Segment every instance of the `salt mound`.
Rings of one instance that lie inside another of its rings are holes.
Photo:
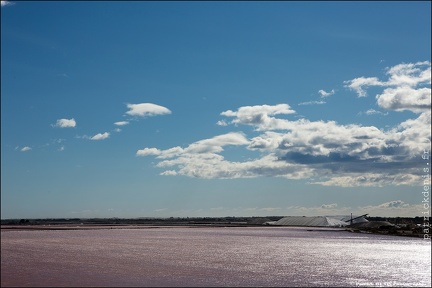
[[[312,217],[302,216],[287,216],[271,224],[273,225],[282,226],[302,226],[325,227],[338,227],[347,226],[349,223],[340,220],[335,218],[323,216],[316,216]]]

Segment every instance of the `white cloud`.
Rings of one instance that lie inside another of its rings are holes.
[[[378,114],[383,115],[388,115],[388,113],[383,113],[383,112],[372,109],[370,109],[366,111],[365,114],[368,115],[374,115]]]
[[[293,111],[288,104],[279,104],[275,105],[267,105],[247,106],[241,107],[235,112],[230,110],[224,111],[219,115],[230,117],[234,117],[236,118],[230,122],[236,124],[250,125],[255,126],[257,130],[266,130],[287,129],[286,125],[287,121],[283,119],[279,119],[270,116],[281,114],[292,114],[297,112]]]
[[[171,114],[171,112],[168,108],[154,104],[150,103],[142,103],[138,104],[127,104],[127,108],[131,109],[125,113],[132,116],[140,116],[144,117],[147,116],[151,116],[162,115]]]
[[[397,217],[412,217],[419,216],[420,211],[424,210],[423,204],[418,204],[414,205],[406,203],[401,200],[394,200],[388,202],[376,205],[370,205],[362,207],[359,207],[359,210],[364,211],[371,216],[376,216]]]
[[[321,208],[326,209],[332,209],[337,207],[337,203],[334,203],[330,204],[325,204],[321,205]]]
[[[90,136],[90,140],[102,140],[107,139],[110,135],[110,133],[106,132],[104,133],[99,133],[91,137]]]
[[[420,84],[431,84],[431,63],[427,61],[422,62],[412,63],[404,63],[388,68],[386,74],[390,76],[389,80],[386,83],[387,86],[407,86],[414,87]]]
[[[388,202],[378,205],[379,208],[400,208],[407,207],[410,205],[401,200],[395,200],[393,201]]]
[[[175,157],[183,155],[199,155],[197,154],[208,155],[202,157],[206,157],[213,153],[219,153],[223,151],[223,147],[229,145],[247,145],[249,142],[242,133],[231,132],[229,133],[213,137],[214,138],[201,140],[191,144],[187,147],[183,149],[183,148],[177,146],[166,150],[161,150],[154,148],[146,148],[137,151],[136,156],[147,156],[152,155],[162,159]]]
[[[210,139],[201,140],[194,143],[185,149],[185,153],[215,153],[223,151],[223,146],[230,145],[245,145],[249,143],[249,142],[242,133],[231,132],[223,135],[216,136]]]
[[[176,174],[178,173],[174,170],[169,170],[162,172],[161,175],[172,176],[178,175]]]
[[[330,204],[324,204],[320,206],[309,207],[297,206],[291,206],[286,208],[286,214],[301,216],[316,216],[349,215],[353,212],[353,216],[359,216],[367,213],[370,216],[393,217],[412,217],[419,216],[419,211],[423,211],[424,207],[420,204],[412,205],[400,200],[395,200],[380,204],[355,207],[340,207],[336,203]]]
[[[114,125],[120,126],[124,126],[129,124],[129,122],[127,121],[118,121],[120,122],[115,122]]]
[[[365,97],[367,92],[363,89],[372,86],[391,87],[396,90],[403,88],[411,88],[411,92],[416,86],[422,85],[431,84],[431,62],[427,61],[422,62],[412,63],[404,63],[396,65],[395,66],[386,68],[386,74],[390,78],[386,81],[381,81],[376,77],[360,77],[348,81],[344,81],[345,86],[356,92],[359,97]]]
[[[220,115],[231,118],[229,122],[222,119],[220,123],[252,126],[259,134],[249,139],[243,132],[233,132],[198,141],[184,148],[176,146],[165,150],[154,148],[145,148],[136,152],[137,156],[154,156],[158,161],[156,166],[165,170],[161,175],[182,175],[201,178],[246,178],[263,176],[270,177],[284,177],[290,179],[307,179],[309,183],[327,186],[356,187],[372,186],[377,187],[389,185],[409,185],[414,186],[421,182],[418,164],[418,158],[424,150],[430,149],[431,112],[425,105],[430,97],[430,92],[423,87],[415,88],[408,86],[386,87],[382,94],[377,96],[380,107],[397,111],[408,109],[417,113],[417,118],[405,120],[391,130],[383,130],[373,126],[364,126],[356,124],[342,125],[332,121],[311,121],[307,119],[289,120],[280,117],[295,113],[288,104],[248,106],[240,107],[235,111],[230,110],[224,111]],[[351,88],[363,93],[363,88],[369,85],[384,86],[388,83],[418,83],[426,84],[424,68],[428,63],[408,65],[388,69],[389,81],[383,82],[374,77],[350,82]],[[256,158],[243,161],[230,161],[221,155],[226,145],[236,145],[248,150],[261,153]],[[385,113],[371,109],[365,113],[369,115]],[[410,77],[401,77],[402,74]]]
[[[335,90],[333,89],[329,92],[327,92],[323,90],[319,90],[318,93],[320,94],[321,98],[324,98],[335,94]]]
[[[360,78],[352,79],[354,80],[345,81],[346,86],[357,93],[359,97],[366,97],[366,92],[363,88],[363,86],[381,86],[385,85],[383,82],[379,81],[379,79],[375,77],[371,77],[367,78],[363,77],[358,77]]]
[[[411,119],[401,123],[397,128],[387,131],[383,131],[373,126],[341,125],[333,121],[310,121],[306,119],[291,121],[267,116],[269,111],[280,111],[263,104],[263,112],[255,108],[246,112],[241,106],[237,112],[229,111],[223,112],[223,115],[235,116],[232,123],[251,125],[259,130],[268,129],[259,135],[248,140],[243,133],[233,132],[195,142],[184,148],[178,147],[162,150],[155,148],[146,148],[137,151],[137,156],[154,156],[158,159],[162,159],[156,166],[162,168],[170,168],[161,175],[183,175],[202,178],[245,178],[262,176],[281,177],[292,179],[314,179],[308,183],[329,186],[353,187],[358,186],[413,185],[419,182],[415,157],[428,146],[430,123],[428,113],[421,113],[417,119]],[[261,151],[262,157],[241,162],[228,161],[220,154],[226,145],[243,146],[247,149]],[[278,127],[280,132],[270,131]]]
[[[324,101],[307,101],[309,102],[304,102],[297,104],[300,105],[321,105],[327,103]]]
[[[22,148],[21,147],[20,151],[25,152],[32,150],[32,148],[28,146],[26,146]]]
[[[137,156],[147,156],[152,155],[154,156],[162,154],[160,153],[162,152],[158,149],[154,148],[145,148],[141,150],[138,150],[136,153]]]
[[[416,113],[420,113],[431,109],[431,88],[426,88],[414,89],[408,86],[401,86],[403,87],[392,88],[388,88],[384,90],[382,94],[376,96],[377,102],[379,106],[385,109],[399,111],[409,110]]]
[[[76,127],[76,122],[74,118],[70,119],[58,119],[56,123],[57,124],[52,125],[53,127],[66,128]]]
[[[221,120],[217,122],[216,125],[221,126],[227,126],[228,124],[225,120]]]
[[[319,184],[325,186],[355,187],[383,187],[389,185],[416,185],[419,181],[419,177],[416,175],[404,173],[401,170],[398,174],[382,173],[378,173],[378,170],[377,173],[346,173],[345,176],[337,176],[333,177],[326,181],[322,181],[312,182],[309,184]],[[406,169],[412,171],[405,171],[413,173],[412,169]]]

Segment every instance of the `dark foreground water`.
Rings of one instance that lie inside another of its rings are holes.
[[[46,231],[1,231],[1,286],[209,286],[359,286],[389,287],[398,286],[431,286],[431,241],[417,238],[352,233],[327,229],[313,231],[303,228],[269,227],[257,228],[193,228],[170,228]]]

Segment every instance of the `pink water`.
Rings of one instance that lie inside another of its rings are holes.
[[[196,228],[179,227],[175,228],[50,231],[1,231],[1,286],[155,286],[273,286],[379,286],[383,287],[404,286],[431,286],[431,241],[417,238],[352,233],[327,229],[309,231],[305,228],[270,227],[256,228],[214,228],[210,227]]]

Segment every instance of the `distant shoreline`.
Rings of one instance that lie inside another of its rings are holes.
[[[89,224],[79,225],[72,224],[68,225],[49,225],[39,224],[37,225],[1,225],[1,231],[33,230],[98,230],[121,229],[145,229],[168,228],[180,228],[178,227],[187,228],[214,227],[269,227],[269,226],[257,225],[245,225],[231,224],[233,225],[225,224],[198,224],[194,225],[190,224],[182,224],[174,225],[176,224],[160,225],[135,225],[121,224],[117,225],[113,224],[99,225],[93,225]],[[280,226],[271,226],[272,227],[282,227]]]
[[[1,220],[1,232],[14,231],[43,231],[66,230],[98,230],[121,229],[144,229],[167,228],[176,228],[225,227],[297,227],[306,228],[310,230],[324,229],[330,231],[345,231],[353,233],[361,233],[385,235],[409,237],[423,238],[422,227],[418,225],[424,220],[423,217],[367,217],[374,225],[368,227],[355,225],[351,226],[341,227],[305,226],[283,226],[269,225],[269,223],[283,218],[283,216],[268,216],[264,217],[190,217],[150,218],[57,218],[35,219],[9,219]],[[383,226],[379,226],[386,223],[389,225]]]
[[[40,224],[38,225],[1,225],[1,232],[24,231],[62,231],[85,230],[106,230],[137,229],[179,228],[244,228],[248,227],[253,228],[303,228],[309,231],[345,231],[351,233],[360,233],[380,235],[397,236],[406,237],[423,238],[423,235],[419,233],[414,233],[406,231],[397,233],[391,233],[387,230],[374,230],[358,229],[350,227],[332,227],[310,226],[275,226],[271,225],[235,224],[182,224],[152,225],[136,225],[120,224],[116,225],[110,224],[100,225],[84,224],[80,225],[72,224],[66,225],[58,224],[50,225]]]

